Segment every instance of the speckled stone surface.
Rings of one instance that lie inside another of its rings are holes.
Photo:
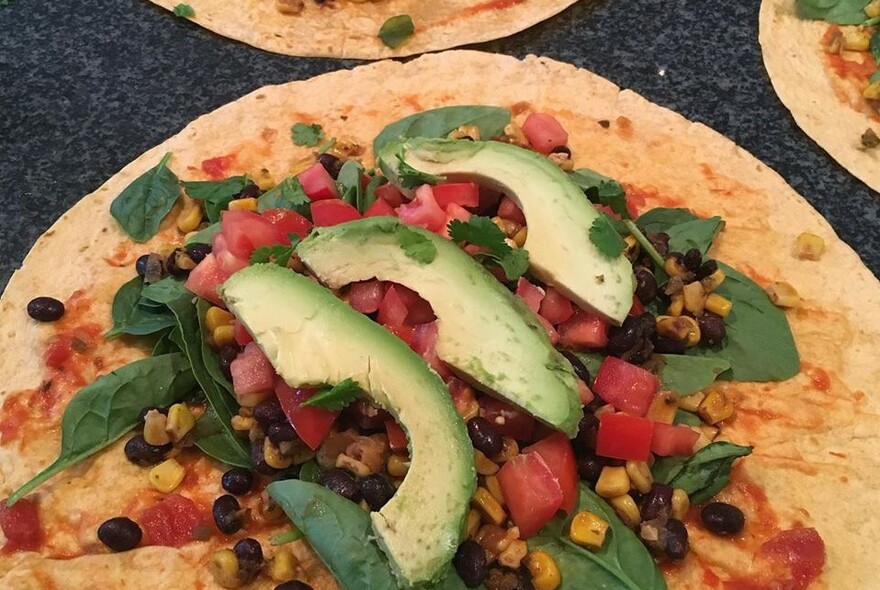
[[[357,65],[354,61],[292,58],[263,52],[217,36],[141,0],[77,0],[49,3],[36,0],[10,0],[9,6],[0,9],[0,289],[36,239],[66,209],[144,151],[178,131],[192,119],[265,84],[284,82]],[[875,274],[880,274],[880,197],[847,173],[799,130],[773,91],[762,64],[757,39],[758,1],[613,0],[594,2],[584,0],[558,16],[524,33],[474,48],[517,55],[541,54],[582,66],[723,133],[773,167],[829,220],[844,240],[854,247]]]

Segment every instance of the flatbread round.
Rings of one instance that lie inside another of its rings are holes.
[[[869,127],[880,133],[880,117],[866,114],[867,103],[856,92],[835,75],[828,64],[822,40],[829,25],[823,21],[814,21],[797,18],[795,0],[763,0],[759,20],[759,36],[764,62],[776,93],[791,112],[799,127],[845,168],[875,191],[880,191],[880,149],[864,149],[859,138]],[[863,108],[856,107],[860,102]]]
[[[293,163],[309,149],[291,144],[288,129],[296,122],[320,122],[328,136],[356,138],[366,146],[385,124],[420,110],[451,104],[485,104],[509,107],[520,122],[532,110],[553,113],[568,131],[575,162],[640,189],[652,206],[687,206],[700,216],[721,215],[728,224],[710,253],[762,283],[785,279],[799,291],[803,305],[787,314],[800,352],[802,372],[784,383],[733,383],[723,386],[736,401],[738,415],[724,431],[727,439],[756,447],[734,471],[733,484],[721,494],[744,509],[749,523],[740,539],[723,539],[691,526],[691,555],[679,566],[663,568],[672,588],[704,588],[711,575],[721,581],[762,574],[759,545],[776,531],[814,526],[826,543],[827,563],[816,588],[869,588],[875,583],[880,518],[871,508],[880,498],[880,461],[876,452],[880,430],[880,364],[880,323],[874,304],[880,300],[880,284],[822,217],[777,174],[726,138],[585,70],[542,57],[515,58],[469,51],[452,51],[402,63],[387,61],[259,90],[194,121],[180,133],[142,155],[65,214],[36,244],[0,299],[0,397],[3,401],[0,428],[18,400],[35,400],[22,410],[41,417],[23,436],[0,444],[0,497],[5,496],[55,458],[61,409],[79,384],[55,378],[39,359],[53,333],[89,323],[107,329],[111,296],[132,274],[132,260],[163,242],[182,239],[170,222],[151,243],[134,247],[110,216],[109,203],[125,186],[171,151],[170,167],[185,180],[207,178],[201,163],[222,156],[229,175],[267,170],[278,180],[286,176]],[[82,587],[99,581],[103,588],[121,588],[139,578],[158,588],[217,587],[204,566],[212,550],[232,543],[219,537],[174,548],[152,547],[112,556],[95,540],[95,530],[106,518],[135,513],[161,496],[147,482],[146,471],[125,461],[120,443],[48,482],[35,493],[49,535],[44,551],[0,556],[0,588]],[[145,353],[122,341],[105,342],[96,338],[82,376],[84,381]],[[203,457],[192,464],[183,492],[205,507],[220,493],[220,466]],[[36,325],[24,312],[27,301],[38,294],[67,299],[73,312],[57,325]],[[336,586],[304,544],[293,543],[302,564],[301,577],[320,590]],[[790,253],[796,236],[805,231],[822,236],[828,248],[820,262],[799,260]],[[263,526],[252,535],[263,541],[278,527]],[[47,391],[60,401],[43,409],[40,402]],[[264,577],[253,588],[273,587]]]
[[[349,0],[303,0],[304,8],[300,14],[282,14],[276,6],[276,0],[248,0],[232,3],[225,0],[192,0],[187,2],[194,10],[193,21],[214,32],[265,50],[288,55],[366,59],[378,59],[411,55],[502,38],[524,30],[555,15],[578,0],[447,0],[440,2],[405,0],[377,0],[360,2]],[[415,33],[398,47],[393,49],[384,44],[378,36],[379,30],[388,19],[399,15],[410,15],[415,27]],[[176,0],[150,0],[171,11],[180,3]]]

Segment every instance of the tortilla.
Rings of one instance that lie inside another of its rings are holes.
[[[859,138],[869,127],[880,133],[880,115],[871,113],[866,101],[854,87],[838,77],[829,65],[822,39],[829,25],[823,21],[811,21],[798,18],[795,11],[795,0],[763,0],[759,20],[759,36],[764,62],[776,93],[792,114],[798,126],[848,171],[876,191],[880,191],[880,149],[863,149]]]
[[[190,20],[220,35],[241,41],[258,48],[287,55],[367,59],[378,59],[411,55],[502,38],[524,30],[555,15],[578,0],[451,0],[440,2],[404,0],[379,0],[365,1],[343,0],[304,0],[304,10],[299,14],[283,14],[276,8],[276,0],[247,0],[233,5],[223,0],[192,0],[187,2],[195,11]],[[378,37],[379,30],[388,19],[400,15],[410,15],[415,27],[415,33],[395,50],[387,46]],[[150,0],[169,10],[181,3],[176,0]]]
[[[56,456],[61,408],[81,383],[51,375],[39,358],[53,334],[92,322],[100,331],[109,327],[109,304],[115,290],[133,275],[133,260],[161,242],[183,238],[168,221],[153,242],[134,247],[108,213],[110,201],[132,180],[172,152],[171,167],[182,179],[206,178],[202,162],[223,155],[228,174],[255,173],[265,167],[279,180],[308,149],[291,144],[288,129],[295,122],[320,122],[328,136],[358,138],[365,146],[388,123],[420,110],[451,104],[492,104],[510,107],[519,122],[531,110],[553,113],[569,132],[574,161],[641,190],[649,207],[685,205],[701,216],[721,215],[728,224],[710,253],[764,284],[783,279],[796,287],[804,302],[788,316],[801,356],[801,373],[784,383],[734,383],[723,385],[736,400],[738,415],[724,431],[726,439],[756,447],[734,471],[733,483],[720,495],[744,508],[748,525],[740,539],[719,539],[691,525],[691,555],[680,565],[663,568],[672,588],[706,588],[707,580],[759,576],[765,565],[756,555],[762,542],[780,530],[815,526],[826,543],[827,559],[822,577],[811,587],[866,588],[874,584],[880,517],[871,508],[880,497],[880,463],[876,452],[880,429],[880,364],[880,324],[873,302],[880,300],[880,284],[824,219],[777,174],[724,137],[585,70],[540,57],[515,58],[469,51],[452,51],[402,63],[387,61],[259,90],[194,121],[180,133],[142,155],[61,217],[38,241],[0,300],[1,433],[9,428],[13,409],[43,417],[0,446],[0,495],[6,496]],[[119,442],[91,460],[54,478],[35,493],[50,535],[43,551],[0,556],[0,586],[7,588],[84,587],[99,580],[104,588],[120,588],[132,580],[149,579],[155,588],[216,587],[204,565],[213,550],[231,543],[218,537],[179,548],[151,547],[111,556],[95,539],[95,530],[107,517],[136,513],[161,495],[147,484],[145,470],[126,462]],[[116,341],[105,343],[99,336],[88,343],[90,363],[82,367],[82,382],[147,352]],[[220,467],[205,457],[191,462],[183,492],[205,507],[220,493]],[[68,301],[69,314],[56,325],[36,324],[24,312],[28,299],[48,294]],[[302,541],[293,545],[304,566],[300,577],[320,590],[336,586]],[[790,252],[796,236],[805,230],[823,237],[828,248],[820,262],[796,259]],[[262,540],[283,526],[266,524],[245,532]],[[253,588],[273,587],[264,576]]]

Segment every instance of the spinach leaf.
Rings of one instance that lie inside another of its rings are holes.
[[[873,33],[870,42],[870,51],[876,62],[880,67],[880,29],[879,29]],[[877,74],[877,71],[871,79],[873,81]]]
[[[261,212],[267,209],[274,208],[284,208],[293,210],[302,215],[311,218],[310,211],[310,200],[306,194],[300,182],[294,175],[285,179],[275,186],[261,195],[258,199],[258,210]]]
[[[688,493],[693,504],[699,504],[712,498],[728,484],[731,467],[736,459],[750,454],[753,448],[726,442],[713,442],[690,457],[669,457],[659,458],[652,467],[652,475],[656,481],[681,489]]]
[[[384,22],[380,28],[378,36],[385,45],[393,49],[398,47],[414,33],[414,24],[412,19],[409,15],[403,14],[391,17]]]
[[[227,209],[229,204],[250,182],[247,176],[241,175],[217,181],[186,181],[182,183],[185,191],[189,197],[203,201],[207,218],[212,223],[219,222],[221,211]]]
[[[179,340],[179,335],[176,336],[174,332],[176,328],[171,329],[164,332],[155,343],[151,352],[151,356],[159,356],[167,354],[182,352],[182,349],[175,340]]]
[[[587,579],[591,587],[633,590],[661,590],[666,588],[666,584],[651,555],[632,530],[625,526],[606,502],[586,486],[580,485],[579,505],[571,516],[560,516],[548,523],[539,533],[528,540],[529,550],[542,549],[554,557],[562,575],[562,584],[558,590],[573,590],[582,588]],[[599,551],[591,551],[569,541],[568,531],[574,513],[587,510],[605,519],[611,525],[605,543]]]
[[[341,167],[338,174],[336,183],[342,200],[356,207],[362,202],[364,191],[362,180],[364,172],[364,166],[356,160],[350,159],[344,162]]]
[[[362,200],[357,205],[358,209],[362,214],[368,210],[375,202],[377,198],[376,193],[377,188],[387,183],[388,181],[385,177],[378,175],[371,178],[364,192]]]
[[[187,239],[186,244],[212,244],[214,237],[220,232],[221,228],[219,221],[212,224],[198,231]]]
[[[221,387],[226,390],[229,394],[234,396],[233,385],[220,369],[220,359],[218,351],[207,343],[203,337],[201,343],[202,358],[207,373],[214,382]],[[205,313],[213,305],[205,299],[198,299],[196,306],[196,310],[198,315],[200,330],[203,335],[207,330],[204,324]]]
[[[230,444],[229,436],[213,409],[209,407],[205,413],[198,420],[192,432],[192,438],[195,445],[205,454],[222,463],[243,468],[252,468],[249,458],[243,457],[238,444]]]
[[[141,299],[159,304],[166,305],[172,301],[186,297],[192,299],[196,296],[185,287],[185,279],[178,277],[169,276],[155,283],[145,285],[141,293]]]
[[[658,208],[649,211],[639,217],[635,223],[645,232],[650,233],[665,232],[670,236],[669,247],[670,251],[677,251],[683,253],[692,248],[696,248],[705,254],[718,232],[723,228],[724,222],[719,216],[706,219],[700,218],[694,215],[687,209],[675,208]]]
[[[445,138],[451,132],[464,125],[473,125],[480,129],[481,138],[485,140],[503,135],[504,129],[510,122],[511,114],[507,109],[489,106],[469,106],[452,106],[436,108],[411,115],[388,125],[375,137],[373,144],[373,152],[377,156],[385,145],[405,139],[417,137],[436,138]]]
[[[192,392],[197,385],[185,356],[177,353],[138,360],[119,368],[105,375],[78,391],[66,408],[61,423],[61,446],[59,456],[53,463],[11,494],[6,503],[10,506],[56,474],[69,467],[76,464],[109,445],[137,425],[139,412],[145,407],[166,407]]]
[[[871,0],[798,0],[796,5],[798,16],[805,19],[822,20],[833,23],[853,25],[862,23],[868,19],[864,9]]]
[[[669,354],[659,354],[658,357],[662,358],[663,364],[659,374],[663,389],[673,390],[682,396],[691,395],[711,385],[719,375],[730,368],[730,364],[722,358],[706,358],[690,356]]]
[[[699,416],[691,412],[679,409],[677,410],[673,420],[673,424],[684,424],[690,426],[699,426],[702,422]]]
[[[606,205],[625,219],[630,219],[629,211],[626,206],[626,195],[624,189],[617,181],[586,168],[580,168],[569,173],[569,177],[581,188],[592,203]]]
[[[113,327],[105,334],[105,338],[112,339],[124,334],[135,335],[144,335],[151,334],[176,325],[173,315],[163,307],[156,307],[140,304],[141,291],[143,287],[143,280],[138,275],[120,287],[114,297],[111,314],[113,321]]]
[[[179,197],[180,191],[177,177],[166,165],[172,154],[167,152],[157,165],[144,173],[127,186],[111,203],[110,212],[126,233],[137,242],[145,242],[156,234],[160,224],[170,211]]]

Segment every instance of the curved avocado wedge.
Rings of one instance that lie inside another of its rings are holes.
[[[442,381],[405,343],[338,299],[329,291],[309,279],[277,265],[254,265],[238,271],[218,289],[232,313],[246,326],[277,372],[291,386],[335,384],[351,377],[373,401],[390,412],[407,433],[410,445],[410,469],[392,499],[380,511],[371,513],[372,528],[401,586],[409,587],[441,580],[458,546],[476,481],[472,448],[464,425]]]
[[[390,217],[376,217],[316,229],[295,248],[303,263],[325,284],[333,288],[372,278],[399,283],[416,291],[430,303],[438,319],[437,355],[444,361],[488,390],[522,408],[543,422],[571,436],[575,436],[582,413],[576,378],[568,361],[553,348],[544,329],[530,310],[466,252],[455,244],[421,228],[405,225]]]
[[[610,260],[590,241],[590,231],[593,223],[600,215],[573,181],[559,168],[546,158],[532,151],[509,144],[494,141],[482,142],[418,138],[388,145],[377,155],[382,172],[396,183],[405,186],[423,182],[416,172],[447,178],[454,181],[473,181],[504,193],[519,205],[527,221],[528,233],[524,248],[529,252],[530,270],[537,277],[560,291],[583,308],[591,309],[619,325],[625,318],[631,306],[635,283],[631,265],[622,254]]]

